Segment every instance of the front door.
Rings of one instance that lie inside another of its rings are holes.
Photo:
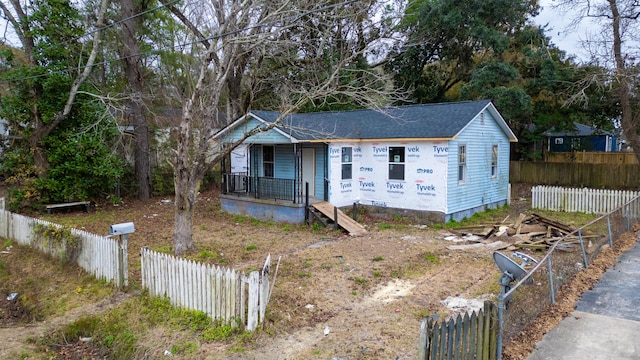
[[[305,183],[309,184],[309,197],[315,197],[315,149],[311,148],[302,148],[302,183],[303,195],[305,190]]]

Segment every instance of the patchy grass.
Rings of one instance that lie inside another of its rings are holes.
[[[96,279],[82,271],[79,267],[62,261],[53,259],[40,253],[33,249],[17,245],[11,245],[11,250],[0,259],[0,294],[18,293],[18,300],[26,316],[20,321],[43,321],[83,305],[88,301],[94,302],[111,296],[115,289],[104,282]]]

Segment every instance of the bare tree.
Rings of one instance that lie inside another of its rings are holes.
[[[640,99],[637,89],[640,72],[640,3],[635,0],[564,0],[558,6],[562,9],[571,9],[579,11],[580,16],[576,18],[572,25],[577,26],[580,22],[588,19],[601,26],[593,33],[587,33],[583,43],[591,55],[591,64],[602,67],[603,73],[591,73],[578,87],[571,101],[583,101],[585,98],[583,89],[594,84],[610,90],[616,91],[621,112],[620,123],[624,136],[640,161]]]
[[[186,25],[200,30],[193,36],[208,47],[200,55],[200,66],[183,107],[183,114],[177,136],[177,146],[174,161],[175,202],[174,252],[178,255],[195,247],[192,237],[192,217],[196,203],[199,185],[206,171],[245,139],[257,133],[266,131],[280,123],[281,119],[310,103],[319,104],[347,99],[361,106],[378,107],[386,104],[393,91],[382,72],[358,65],[368,48],[358,43],[358,33],[366,33],[362,23],[345,20],[371,18],[375,2],[326,2],[239,0],[224,1],[212,0],[210,4],[199,3],[197,10],[186,5],[177,11],[193,25]],[[269,89],[278,103],[277,108],[282,115],[275,123],[247,131],[242,139],[223,150],[211,142],[217,111],[226,108],[225,103],[237,101],[238,94],[228,90],[229,83],[235,83],[244,94],[245,101],[250,105],[253,95],[260,89]],[[207,155],[213,147],[218,152],[212,157]]]

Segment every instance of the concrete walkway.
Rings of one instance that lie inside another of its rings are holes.
[[[563,319],[559,325],[544,336],[527,360],[594,360],[609,359],[613,360],[640,359],[640,246],[637,242],[634,247],[620,256],[616,264],[606,271],[599,283],[592,289],[584,293],[571,316]]]

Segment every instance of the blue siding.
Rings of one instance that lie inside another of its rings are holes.
[[[327,156],[326,145],[318,145],[313,147],[317,150],[315,150],[316,157],[315,162],[315,181],[316,185],[315,190],[315,198],[320,199],[324,199],[324,185],[325,177],[329,177],[326,173]]]
[[[480,208],[506,202],[508,196],[509,166],[509,140],[494,120],[490,113],[485,111],[485,119],[483,125],[479,114],[456,139],[449,142],[449,159],[447,187],[447,214],[453,214],[463,212],[467,210]],[[458,181],[458,149],[461,144],[466,144],[467,160],[466,182],[460,185]],[[497,177],[491,178],[492,145],[498,145],[498,170]]]
[[[282,145],[274,145],[274,178],[291,179],[295,179],[295,163],[296,159],[293,144],[286,144]],[[263,154],[261,145],[255,145],[252,147],[250,171],[251,175],[260,177],[264,176],[263,167]]]
[[[550,146],[548,151],[555,152],[586,151],[616,151],[616,149],[612,149],[611,144],[615,144],[615,138],[608,135],[603,135],[597,136],[592,136],[575,137],[569,136],[555,136],[549,137]],[[556,144],[556,139],[562,139],[562,144]],[[610,139],[608,147],[607,139]]]
[[[272,129],[266,132],[261,132],[245,140],[246,143],[265,144],[291,143],[291,140],[278,131]],[[234,142],[240,139],[244,134],[253,129],[264,124],[254,118],[250,118],[247,122],[238,126],[222,137],[222,142]]]
[[[275,148],[274,168],[275,166],[274,176],[275,178],[288,179],[296,179],[295,168],[296,158],[293,144],[288,145],[276,145]]]

